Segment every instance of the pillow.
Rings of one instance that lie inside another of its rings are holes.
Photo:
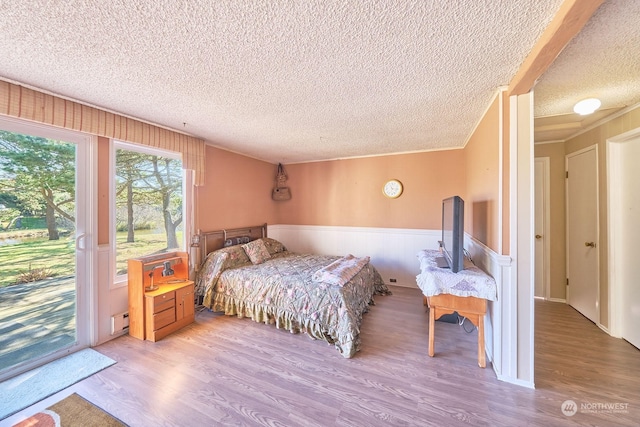
[[[228,268],[234,268],[245,265],[251,264],[250,260],[241,246],[233,245],[235,246],[226,247],[219,249],[208,254],[204,264],[209,261],[210,258],[214,258],[219,256],[222,254],[226,254],[227,258],[224,265],[225,269]]]
[[[270,255],[274,255],[274,254],[286,251],[285,247],[282,243],[277,240],[270,238],[266,237],[262,239],[266,247],[270,254]]]
[[[253,264],[260,264],[271,258],[270,254],[262,239],[258,239],[248,243],[241,246]]]
[[[229,252],[216,252],[207,257],[203,265],[196,275],[196,279],[195,292],[197,296],[204,296],[208,293],[209,288],[215,286],[219,277],[224,270],[226,262],[229,258]]]
[[[228,253],[228,259],[225,263],[225,268],[234,268],[249,264],[252,263],[251,262],[246,253],[241,246],[236,245],[214,251],[220,253]]]
[[[223,247],[229,247],[235,245],[245,244],[250,242],[251,238],[248,236],[241,236],[239,237],[229,238],[225,240]]]

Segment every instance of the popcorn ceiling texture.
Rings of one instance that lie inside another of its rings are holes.
[[[602,101],[601,110],[634,105],[640,102],[640,0],[608,0],[595,13],[580,34],[573,39],[543,76],[535,88],[535,116],[555,116],[572,113],[574,104],[583,99],[595,97]]]
[[[462,147],[500,86],[507,85],[561,4],[561,0],[486,0],[482,1],[424,0],[386,1],[354,0],[267,1],[85,0],[54,2],[46,0],[0,1],[0,78],[6,79],[203,138],[210,144],[269,161],[286,163]]]

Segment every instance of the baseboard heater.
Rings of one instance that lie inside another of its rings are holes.
[[[111,316],[111,335],[118,335],[127,333],[129,329],[129,316],[128,312],[124,312]]]

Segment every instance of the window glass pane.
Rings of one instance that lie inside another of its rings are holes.
[[[181,161],[176,158],[171,158],[118,148],[116,152],[116,187],[115,191],[116,209],[116,275],[127,274],[127,259],[153,254],[177,250],[181,248],[183,239],[183,173]]]

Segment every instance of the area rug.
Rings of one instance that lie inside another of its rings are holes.
[[[119,420],[80,396],[74,393],[61,401],[38,413],[14,425],[14,427],[110,427],[122,427],[127,425]]]
[[[116,363],[115,361],[91,349],[84,349],[0,383],[0,420],[5,418],[37,402],[62,390],[67,387],[104,369]]]

